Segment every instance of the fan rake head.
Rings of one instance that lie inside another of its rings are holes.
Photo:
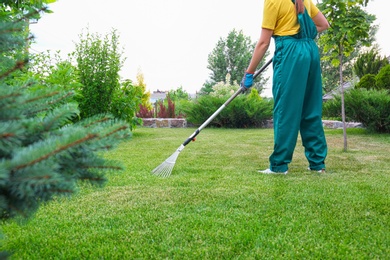
[[[174,153],[161,164],[155,168],[152,172],[154,175],[162,177],[169,177],[171,174],[174,167],[176,161],[180,153],[184,148],[185,146],[182,144]]]

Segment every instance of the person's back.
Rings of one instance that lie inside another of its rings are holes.
[[[265,0],[263,13],[262,34],[256,46],[252,59],[242,83],[246,87],[247,76],[258,64],[264,55],[272,36],[275,41],[275,51],[273,59],[273,66],[274,70],[272,91],[274,99],[274,150],[269,159],[271,168],[259,172],[266,173],[288,173],[288,164],[291,162],[299,131],[301,133],[302,141],[309,164],[309,169],[319,171],[325,169],[325,160],[327,153],[327,147],[322,124],[322,83],[320,63],[318,48],[313,39],[319,31],[328,26],[326,20],[316,6],[309,0],[304,1],[300,0]]]

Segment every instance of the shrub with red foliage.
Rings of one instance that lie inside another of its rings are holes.
[[[155,109],[157,112],[157,118],[176,118],[175,111],[175,105],[168,94],[167,99],[167,107],[162,100],[158,100],[156,104]],[[140,105],[140,109],[138,113],[137,112],[137,117],[142,118],[153,118],[155,117],[155,113],[154,109],[150,110],[146,107],[142,105]]]
[[[169,95],[168,95],[167,99],[168,105],[167,110],[168,118],[174,118],[176,117],[175,112],[175,105],[173,101],[171,99]]]
[[[164,105],[163,101],[159,100],[157,106],[158,104],[157,108],[158,106],[157,117],[160,118],[168,118],[168,115],[166,107]]]
[[[137,117],[142,118],[153,118],[154,116],[154,109],[150,110],[146,107],[141,104],[140,106],[140,110],[137,113]]]
[[[160,118],[175,118],[175,105],[174,103],[168,95],[167,98],[167,106],[165,106],[164,102],[160,100],[159,102],[158,100],[158,108],[157,117]]]

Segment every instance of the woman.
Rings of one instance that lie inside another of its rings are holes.
[[[241,85],[247,88],[251,87],[253,83],[253,74],[268,48],[272,37],[275,42],[275,51],[273,59],[273,84],[272,91],[274,99],[274,109],[273,113],[274,127],[274,150],[270,158],[270,168],[259,172],[267,174],[279,173],[287,174],[289,162],[291,162],[299,131],[305,148],[305,155],[309,163],[309,169],[320,172],[325,172],[325,160],[327,153],[327,146],[322,124],[322,83],[319,52],[316,44],[313,40],[319,32],[326,30],[329,26],[328,21],[311,0],[265,0],[261,36],[256,46],[250,63],[242,81]]]

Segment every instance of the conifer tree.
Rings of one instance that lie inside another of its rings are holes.
[[[150,102],[150,95],[151,97],[150,90],[149,92],[146,88],[146,84],[144,79],[144,75],[140,69],[139,69],[137,73],[136,78],[137,80],[136,87],[140,88],[140,90],[142,94],[142,103],[141,105],[151,110],[153,108],[151,103]]]
[[[375,75],[379,73],[380,69],[386,65],[389,64],[389,60],[384,56],[381,56],[378,49],[374,47],[368,51],[365,52],[359,55],[359,56],[354,64],[353,68],[356,75],[361,79],[364,75],[371,74]]]
[[[122,140],[130,135],[128,124],[109,115],[98,115],[73,123],[75,117],[79,116],[78,104],[66,102],[74,94],[70,91],[64,92],[53,87],[47,88],[35,88],[36,82],[29,80],[23,83],[13,80],[15,73],[21,73],[28,67],[28,54],[25,48],[27,39],[24,34],[26,27],[25,19],[17,18],[9,14],[8,9],[0,6],[0,125],[0,219],[8,219],[16,216],[29,217],[44,203],[59,195],[70,195],[77,191],[77,182],[81,180],[97,185],[102,185],[106,181],[105,172],[111,170],[121,170],[121,164],[105,159],[100,152],[112,149]],[[23,17],[28,19],[30,13],[25,13]]]

